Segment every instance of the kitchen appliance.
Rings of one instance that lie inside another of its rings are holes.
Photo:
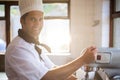
[[[96,57],[96,61],[95,62],[84,66],[84,68],[83,68],[86,73],[86,74],[84,79],[81,80],[90,80],[92,79],[89,79],[89,72],[94,71],[95,73],[94,78],[92,80],[120,80],[120,49],[118,48],[98,48],[98,52]]]

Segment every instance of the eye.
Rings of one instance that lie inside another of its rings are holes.
[[[31,21],[34,22],[37,20],[35,18],[31,18]]]
[[[40,18],[39,21],[42,21],[43,19],[44,18]]]

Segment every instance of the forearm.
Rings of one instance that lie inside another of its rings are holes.
[[[69,63],[56,68],[54,68],[48,71],[45,75],[41,80],[65,80],[73,73],[78,69],[85,64],[88,64],[94,61],[95,59],[95,54],[97,51],[95,47],[90,47],[86,49],[84,53],[84,55],[83,55],[80,57],[79,57],[71,62]]]
[[[73,73],[78,69],[84,64],[82,60],[82,58],[78,58],[73,61],[65,65],[63,65],[59,67],[52,69],[49,71],[48,72],[42,79],[43,80],[65,80]]]

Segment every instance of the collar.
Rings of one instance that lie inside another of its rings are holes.
[[[24,31],[21,29],[19,29],[18,32],[18,36],[19,36],[25,40],[27,42],[35,44],[35,48],[38,52],[38,48],[36,48],[36,45],[40,45],[46,49],[47,51],[51,53],[51,51],[50,47],[45,44],[41,44],[38,39],[35,39],[28,34]]]
[[[34,43],[35,44],[40,45],[40,42],[36,39],[35,39],[29,35],[24,31],[21,29],[18,30],[18,35],[26,41],[30,43]]]

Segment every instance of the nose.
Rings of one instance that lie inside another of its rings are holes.
[[[43,21],[36,20],[34,23],[34,28],[42,28],[43,24]]]
[[[35,26],[38,26],[42,23],[38,20],[35,21]]]
[[[38,20],[37,18],[37,23],[42,24],[43,24],[43,18],[39,18]]]

